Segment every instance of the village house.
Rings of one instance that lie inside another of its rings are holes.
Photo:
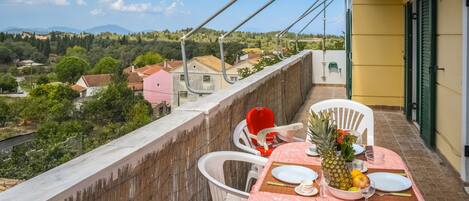
[[[111,74],[98,74],[94,75],[84,75],[80,77],[76,84],[71,86],[72,89],[80,93],[80,97],[88,97],[93,96],[100,92],[100,91],[104,89],[110,84],[112,79]],[[135,94],[143,94],[143,80],[135,73],[130,73],[127,78],[128,82],[128,87],[133,90]]]
[[[222,73],[221,64],[221,60],[217,57],[210,55],[206,56],[201,56],[192,58],[188,63],[188,69],[190,76],[190,84],[193,88],[210,92],[214,92],[225,88],[231,85],[224,81]],[[197,100],[200,95],[191,93],[188,91],[185,85],[185,78],[183,69],[182,65],[171,71],[173,80],[172,107],[174,108],[179,106],[189,101],[193,101]],[[237,81],[239,78],[237,70],[231,65],[227,63],[225,65],[227,69],[227,75],[231,81]]]

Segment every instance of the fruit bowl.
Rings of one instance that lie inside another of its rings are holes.
[[[335,197],[346,200],[357,200],[362,198],[363,197],[361,193],[362,192],[356,191],[357,192],[350,191],[346,191],[334,188],[335,187],[328,186],[328,189],[331,194]]]

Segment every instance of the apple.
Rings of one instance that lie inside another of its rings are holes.
[[[370,183],[370,182],[369,178],[365,175],[358,175],[354,177],[352,183],[354,187],[363,188],[369,185]]]

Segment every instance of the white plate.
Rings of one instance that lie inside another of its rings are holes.
[[[377,172],[375,173],[371,173],[367,175],[371,181],[372,180],[375,184],[375,188],[382,191],[389,192],[397,192],[409,189],[412,185],[412,184],[411,180],[406,177],[397,174],[381,172]]]
[[[358,155],[364,152],[365,150],[365,148],[357,144],[354,144],[352,145],[355,152],[355,155]]]
[[[288,165],[284,165],[286,166],[275,167],[277,168],[272,169],[272,176],[275,178],[287,183],[295,184],[299,184],[304,180],[313,180],[317,179],[318,175],[316,172],[308,168],[300,166]]]
[[[305,196],[312,196],[316,195],[319,191],[315,186],[312,191],[308,192],[307,192],[301,190],[301,186],[298,186],[294,188],[295,192],[300,195]]]

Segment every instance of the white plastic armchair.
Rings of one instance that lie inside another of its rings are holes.
[[[338,128],[346,130],[352,130],[364,135],[366,129],[367,137],[367,145],[374,145],[374,121],[373,110],[365,105],[351,100],[343,99],[331,99],[329,100],[321,101],[311,106],[310,112],[314,112],[318,114],[322,112],[330,112],[334,121],[337,125]],[[309,136],[306,137],[309,138]]]
[[[242,120],[236,127],[233,134],[233,141],[236,147],[240,149],[245,152],[259,156],[262,154],[256,148],[251,139],[254,138],[260,143],[261,141],[266,145],[265,141],[266,135],[271,132],[278,132],[281,139],[288,142],[297,141],[304,141],[304,139],[297,138],[293,137],[295,131],[301,129],[303,126],[303,124],[299,123],[288,125],[286,126],[264,129],[259,132],[257,136],[250,133],[247,127],[246,120]],[[253,165],[248,173],[247,178],[245,189],[247,192],[251,187],[252,181],[258,178],[258,172],[262,171],[262,167],[257,166]]]
[[[296,138],[295,135],[295,131],[299,130],[303,128],[303,124],[301,123],[294,123],[288,125],[275,127],[271,128],[267,128],[260,131],[259,131],[257,135],[251,135],[255,137],[256,137],[257,141],[260,145],[264,147],[265,151],[269,149],[266,139],[267,134],[274,132],[276,132],[279,134],[278,137],[287,142],[303,141],[303,139]]]
[[[246,120],[242,120],[236,127],[233,134],[233,141],[236,147],[248,153],[254,154],[260,156],[261,154],[256,148],[251,139],[256,139],[258,143],[262,146],[264,146],[265,150],[268,150],[268,146],[266,143],[266,136],[268,133],[275,132],[279,133],[279,137],[284,141],[289,142],[304,141],[304,139],[294,137],[295,131],[299,130],[303,128],[303,123],[296,123],[288,125],[264,129],[262,130],[256,135],[251,134],[248,130]]]
[[[225,151],[221,151],[219,152],[214,152],[206,154],[199,159],[198,164],[198,168],[201,173],[208,179],[211,196],[213,201],[237,200],[238,201],[245,200],[249,197],[249,193],[227,186],[225,183],[224,169],[223,166],[226,161],[239,161],[251,163],[257,166],[265,166],[268,160],[265,158],[246,153],[239,152]]]

